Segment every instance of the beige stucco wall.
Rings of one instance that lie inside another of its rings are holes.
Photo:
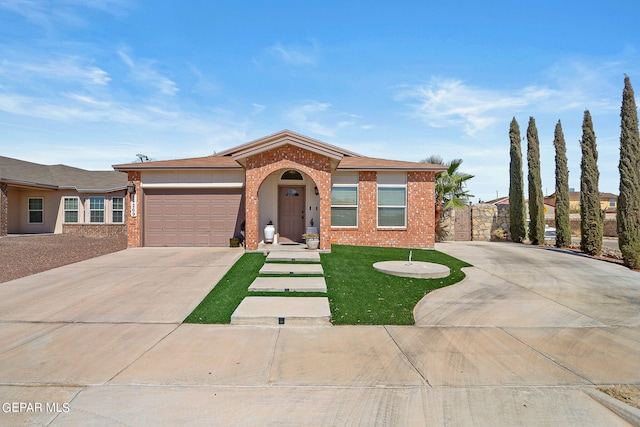
[[[165,171],[144,171],[142,174],[142,183],[144,184],[179,183],[244,183],[245,179],[244,170],[221,170],[209,171],[170,170]]]
[[[105,196],[105,224],[112,224],[112,197],[123,197],[124,191],[107,194],[79,194],[72,190],[59,190],[55,191],[35,189],[24,189],[10,188],[8,192],[9,200],[8,233],[13,234],[44,233],[62,233],[64,217],[64,206],[62,202],[64,197],[79,197],[79,213],[78,224],[88,223],[89,197],[94,196]],[[44,205],[43,223],[28,223],[28,199],[42,197]]]
[[[8,233],[26,234],[27,233],[61,233],[62,229],[61,218],[59,221],[58,214],[61,203],[61,198],[65,195],[69,195],[64,192],[35,189],[9,189],[8,193],[9,199],[9,210]],[[43,223],[29,223],[28,202],[29,198],[38,198],[43,197]]]

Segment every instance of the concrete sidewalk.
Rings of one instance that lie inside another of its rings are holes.
[[[77,323],[4,320],[0,329],[0,402],[48,402],[50,411],[12,413],[0,410],[0,425],[221,425],[258,426],[267,425],[360,426],[505,425],[545,426],[630,425],[586,393],[597,385],[617,383],[640,384],[640,274],[612,264],[521,245],[451,243],[437,248],[474,264],[465,282],[428,294],[416,308],[416,321],[425,326],[357,326],[288,328],[158,323]],[[180,249],[164,260],[168,267],[190,262]],[[10,307],[11,316],[40,318],[27,307]],[[18,292],[20,287],[14,284],[0,293]],[[154,304],[155,293],[150,293],[145,304]],[[0,308],[0,318],[7,319],[5,306]],[[192,265],[192,270],[211,268],[206,265]]]

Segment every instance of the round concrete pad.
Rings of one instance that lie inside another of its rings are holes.
[[[392,275],[404,277],[427,278],[440,278],[447,277],[450,273],[450,269],[446,266],[439,264],[426,262],[412,261],[410,265],[407,261],[382,261],[373,264],[374,269]]]

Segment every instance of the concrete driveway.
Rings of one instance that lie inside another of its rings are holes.
[[[522,245],[466,243],[441,244],[438,249],[472,263],[467,280],[428,295],[416,308],[417,327],[262,327],[177,324],[201,299],[214,276],[225,268],[193,249],[129,250],[71,266],[54,280],[51,272],[0,285],[0,425],[256,425],[364,426],[501,425],[630,425],[624,419],[591,397],[596,384],[640,384],[640,275],[617,265]],[[96,297],[68,276],[87,275],[93,281],[108,277],[103,283],[129,281],[128,290],[134,293],[137,286],[153,289],[152,282],[163,282],[156,292],[148,291],[127,310],[117,308],[121,289],[114,283],[114,298],[100,314],[91,314],[80,306]],[[195,282],[191,299],[176,290],[189,287]],[[28,411],[27,403],[41,403],[42,410]],[[138,266],[125,264],[134,255]],[[109,273],[121,264],[120,276]],[[46,294],[38,284],[56,291]],[[154,280],[149,274],[164,269]],[[171,309],[171,298],[181,309]],[[51,305],[40,300],[50,298]]]
[[[180,323],[192,311],[243,253],[242,249],[226,248],[136,248],[114,253],[58,268],[34,275],[0,284],[0,321],[110,323]]]

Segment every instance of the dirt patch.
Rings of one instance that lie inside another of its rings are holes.
[[[617,385],[609,387],[602,387],[598,388],[598,390],[625,403],[634,407],[640,409],[640,387],[636,386],[626,385]]]
[[[64,234],[46,235],[10,236],[0,238],[0,283],[92,258],[125,249],[127,245],[125,236],[111,237],[87,237]]]
[[[593,256],[585,254],[580,248],[580,246],[573,243],[572,245],[562,248],[564,250],[580,254],[591,258],[614,263],[624,265],[624,264],[621,252],[618,250],[612,249],[605,246],[602,247],[602,254],[599,256]],[[545,246],[551,248],[556,248],[556,245],[546,242],[545,241]]]

